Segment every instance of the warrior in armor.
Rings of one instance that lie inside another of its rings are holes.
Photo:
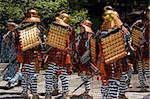
[[[138,20],[131,26],[132,39],[133,43],[132,44],[134,48],[134,59],[132,60],[135,60],[134,63],[135,61],[134,65],[137,65],[138,73],[139,82],[141,87],[141,91],[146,91],[145,84],[145,80],[147,80],[148,82],[150,76],[150,72],[149,67],[150,69],[149,60],[149,33],[149,18],[150,8],[149,8],[143,13],[141,13],[145,15],[141,17],[143,18]],[[145,75],[146,77],[148,79],[145,79]],[[138,38],[140,39],[137,39]]]
[[[13,30],[19,26],[12,20],[10,18],[7,23],[8,32],[3,37],[1,48],[1,62],[3,63],[7,63],[8,61],[9,65],[7,66],[6,66],[3,72],[4,72],[3,80],[8,81],[8,84],[7,82],[6,87],[10,88],[15,86],[19,83],[18,82],[20,83],[19,76],[20,73],[16,73],[18,72],[16,71],[18,67],[19,64],[17,60],[16,59],[17,52],[15,48],[15,42],[14,38],[15,32]]]
[[[68,93],[69,83],[67,76],[68,75],[67,73],[71,71],[72,64],[71,59],[71,54],[73,57],[73,52],[71,51],[75,50],[75,33],[73,28],[68,24],[69,20],[69,15],[65,13],[60,13],[60,14],[57,18],[56,16],[56,21],[52,22],[49,30],[47,43],[50,47],[50,48],[47,54],[47,59],[48,65],[45,76],[45,84],[46,90],[45,99],[51,99],[52,97],[52,93],[54,89],[53,90],[54,81],[53,81],[55,76],[58,75],[56,76],[60,77],[62,84],[62,91],[63,91],[62,95],[63,99],[69,99]]]
[[[144,42],[143,46],[144,45],[142,49],[142,57],[143,61],[142,59],[143,63],[143,64],[145,68],[145,74],[148,81],[150,84],[150,55],[149,51],[150,47],[149,44],[150,46],[149,41],[150,40],[149,37],[150,33],[149,32],[150,18],[150,6],[146,9],[145,14],[145,19],[143,19],[144,31],[144,35],[143,33],[144,37],[144,40],[143,44]]]
[[[18,29],[17,28],[18,32],[16,35],[15,42],[16,40],[16,47],[18,51],[18,53],[17,60],[22,63],[23,63],[22,72],[22,96],[27,97],[28,97],[28,88],[30,85],[30,89],[32,96],[33,94],[33,99],[38,99],[37,86],[37,81],[38,73],[37,75],[39,68],[39,60],[41,59],[42,43],[41,37],[43,32],[44,32],[44,28],[42,27],[40,18],[36,10],[32,9],[31,9],[26,12],[26,17],[23,21]]]
[[[89,97],[87,98],[89,99],[93,99],[91,98],[93,97],[88,94],[91,88],[91,84],[90,81],[89,76],[98,70],[96,66],[95,67],[96,57],[96,47],[95,49],[96,44],[94,43],[96,43],[94,37],[94,33],[91,28],[92,24],[92,22],[88,20],[84,20],[86,21],[81,22],[80,27],[80,33],[77,38],[77,54],[78,52],[77,57],[78,63],[76,67],[76,68],[78,71],[79,76],[81,76],[81,78],[84,83],[85,88],[85,92],[80,95],[85,96]]]
[[[121,97],[120,98],[124,97],[125,99],[125,91],[127,90],[127,86],[126,82],[128,77],[127,76],[128,66],[127,57],[126,53],[128,52],[126,50],[128,46],[128,42],[130,37],[130,34],[126,28],[124,27],[122,22],[121,21],[117,12],[112,10],[113,9],[108,9],[104,11],[103,17],[104,21],[102,25],[101,29],[98,36],[100,40],[99,45],[99,53],[98,57],[97,62],[100,66],[100,71],[102,83],[101,92],[103,95],[103,99],[118,99],[120,94]]]

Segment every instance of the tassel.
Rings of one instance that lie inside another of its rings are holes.
[[[104,85],[108,85],[107,74],[105,70],[105,68],[104,63],[101,63],[100,66],[100,71],[102,83]]]
[[[71,63],[70,55],[68,53],[66,56],[66,62],[64,63],[68,64],[72,64]]]
[[[100,71],[101,75],[106,76],[107,76],[106,73],[104,65],[104,63],[101,63],[100,66]]]
[[[23,57],[21,55],[17,55],[16,57],[18,62],[23,63]]]

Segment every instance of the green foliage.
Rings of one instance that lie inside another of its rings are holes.
[[[54,19],[55,21],[55,16],[61,11],[63,10],[68,13],[71,17],[71,21],[70,22],[72,26],[77,27],[79,23],[83,20],[88,18],[88,11],[84,8],[79,7],[75,6],[70,3],[71,0],[0,0],[0,31],[5,30],[6,21],[10,18],[14,20],[16,21],[14,22],[20,23],[25,17],[25,13],[26,13],[28,9],[35,8],[39,13],[42,19],[46,20],[46,26],[48,26]]]
[[[79,33],[79,26],[80,22],[82,22],[84,20],[89,19],[88,14],[87,16],[88,10],[84,9],[80,9],[82,10],[76,10],[71,13],[71,18],[70,22],[73,27],[74,25],[74,29],[75,28],[77,33]]]

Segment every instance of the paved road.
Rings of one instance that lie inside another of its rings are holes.
[[[133,75],[132,77],[132,81],[131,81],[133,85],[133,88],[130,88],[126,94],[126,96],[130,99],[142,99],[147,96],[148,97],[144,99],[150,99],[150,96],[149,97],[146,95],[150,95],[150,87],[148,90],[148,92],[140,92],[140,88],[138,88],[139,84],[138,82],[137,75]],[[12,98],[10,97],[19,96],[21,92],[21,87],[16,87],[14,88],[9,90],[5,90],[1,88],[0,91],[0,99],[20,99],[18,98]],[[90,96],[91,94],[94,98],[95,99],[103,99],[101,98],[102,96],[100,92],[100,89],[101,81],[96,79],[97,78],[95,75],[93,79],[91,79],[92,85],[92,90],[90,92]],[[77,76],[77,74],[74,74],[70,76],[69,75],[70,87],[69,89],[70,95],[71,93],[76,87],[82,83],[80,77]],[[44,83],[45,85],[44,78],[44,71],[42,71],[39,76],[38,83],[38,93],[44,93],[45,91]],[[75,94],[77,95],[82,93],[84,91],[84,87],[81,88],[74,93]],[[0,81],[0,87],[1,87],[5,86],[6,82],[1,80]],[[61,83],[60,81],[59,83]],[[61,91],[61,88],[60,89]]]

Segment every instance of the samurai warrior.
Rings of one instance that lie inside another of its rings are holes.
[[[55,76],[57,78],[58,76],[61,80],[62,84],[62,98],[65,99],[69,99],[69,94],[68,96],[69,88],[69,83],[68,78],[67,76],[69,72],[71,72],[72,65],[71,56],[73,56],[73,50],[75,50],[75,33],[73,28],[68,24],[69,20],[69,15],[65,13],[60,13],[60,15],[54,19],[56,19],[56,21],[52,22],[49,30],[47,44],[48,45],[50,46],[50,49],[47,54],[47,61],[48,65],[45,76],[45,84],[46,90],[45,99],[52,99],[52,93],[54,89],[54,87],[53,87],[56,82],[54,84],[54,80]]]
[[[23,64],[22,71],[22,96],[27,97],[28,97],[28,89],[30,90],[32,95],[33,95],[33,99],[38,99],[39,97],[37,91],[37,82],[38,72],[40,68],[39,66],[39,62],[41,58],[42,45],[42,39],[41,41],[42,35],[42,34],[44,31],[44,29],[42,25],[41,26],[41,21],[37,11],[33,9],[29,9],[26,14],[26,18],[23,21],[20,26],[17,30],[18,32],[16,33],[15,38],[16,47],[18,51],[17,60],[21,63]]]
[[[89,99],[93,99],[92,96],[89,95],[89,93],[91,89],[91,85],[90,81],[89,76],[98,71],[98,70],[95,64],[96,64],[96,47],[95,49],[96,43],[94,37],[94,33],[92,29],[91,30],[92,24],[92,22],[88,20],[84,20],[86,21],[81,22],[80,27],[80,33],[77,38],[77,54],[78,52],[77,57],[78,63],[76,67],[76,68],[78,71],[79,76],[81,76],[81,78],[84,83],[85,88],[85,92],[81,94],[81,96],[85,96]]]
[[[15,48],[15,42],[14,38],[15,32],[13,30],[17,27],[19,26],[12,20],[10,18],[7,23],[8,32],[3,37],[1,48],[1,62],[4,63],[9,63],[8,66],[6,66],[3,72],[4,72],[3,80],[8,81],[7,85],[6,86],[6,87],[11,88],[19,84],[20,82],[21,84],[21,73],[19,72],[17,72],[17,70],[19,66],[19,64],[17,60],[16,61],[17,52]]]
[[[134,59],[132,60],[135,60],[134,63],[135,61],[134,65],[137,65],[138,72],[138,76],[141,89],[141,91],[146,91],[145,85],[146,87],[145,81],[147,80],[148,82],[150,78],[149,62],[149,22],[150,24],[149,19],[149,11],[150,11],[148,8],[143,14],[142,12],[143,16],[142,19],[137,20],[131,27],[132,39],[133,43],[132,44],[134,48]]]
[[[144,31],[143,36],[144,34],[144,40],[143,44],[144,42],[143,46],[144,45],[142,49],[143,64],[145,68],[145,74],[149,84],[150,82],[150,57],[149,48],[150,50],[149,41],[149,37],[150,33],[149,32],[150,18],[150,5],[146,10],[144,14],[145,14],[145,18],[143,19]]]
[[[99,53],[97,61],[98,65],[99,63],[101,77],[102,83],[101,92],[103,96],[103,99],[119,99],[121,98],[126,99],[125,94],[127,87],[126,81],[128,80],[127,71],[128,71],[128,67],[127,54],[128,42],[130,38],[130,34],[126,28],[124,27],[122,22],[121,21],[117,12],[111,9],[106,9],[104,12],[103,16],[102,16],[104,21],[101,27],[101,29],[96,36],[98,36],[100,40],[99,45]]]

